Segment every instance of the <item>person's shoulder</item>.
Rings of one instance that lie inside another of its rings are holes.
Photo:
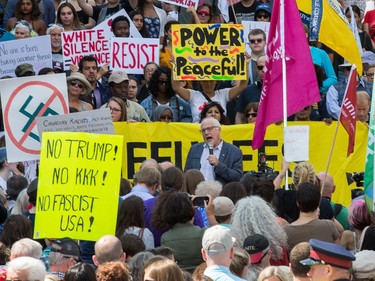
[[[225,141],[223,141],[223,148],[226,147],[231,149],[234,150],[240,151],[242,153],[241,149],[234,145]]]

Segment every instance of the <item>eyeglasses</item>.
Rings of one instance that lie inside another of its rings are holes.
[[[262,71],[263,70],[265,66],[261,65],[257,65],[257,69],[260,71]]]
[[[256,18],[259,19],[263,18],[264,19],[269,19],[270,17],[270,15],[266,14],[260,14],[256,15]]]
[[[251,39],[249,40],[251,44],[260,43],[264,42],[263,41],[263,39],[261,38],[257,38],[259,39]]]
[[[145,73],[152,74],[156,71],[156,69],[153,69],[149,70],[145,70]]]
[[[81,89],[85,86],[84,85],[78,82],[73,80],[73,81],[70,82],[70,85],[74,87],[76,86]]]
[[[197,14],[201,16],[210,16],[210,13],[205,11],[199,10],[201,11],[197,11]]]
[[[123,110],[115,108],[109,107],[108,108],[110,109],[111,113],[117,113],[122,111]]]
[[[369,77],[374,78],[374,73],[366,73],[366,77]]]
[[[158,80],[159,85],[160,84],[167,85],[169,82],[169,80]]]
[[[248,113],[246,114],[246,118],[249,118],[250,116],[254,118],[257,117],[257,113],[255,112],[253,113]]]
[[[204,134],[204,133],[213,131],[213,129],[219,127],[217,126],[211,126],[200,130],[200,132]]]

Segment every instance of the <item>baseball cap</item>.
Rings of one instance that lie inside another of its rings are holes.
[[[129,79],[127,73],[124,73],[126,72],[119,70],[121,71],[115,71],[110,75],[109,79],[109,83],[112,82],[118,84],[124,81],[128,81]]]
[[[230,230],[226,227],[220,225],[216,225],[206,230],[203,236],[202,241],[202,246],[208,255],[215,255],[224,253],[228,252],[232,248],[235,241],[235,238],[231,236]]]
[[[268,241],[263,235],[259,234],[253,234],[255,235],[248,236],[244,241],[243,247],[247,252],[250,256],[251,262],[252,264],[256,264],[260,262],[263,259],[264,255],[263,251],[269,248],[269,243]]]
[[[25,63],[18,65],[15,70],[15,75],[18,77],[26,76],[35,75],[35,71],[32,65],[28,63]]]
[[[223,196],[217,196],[213,201],[215,207],[214,208],[214,215],[217,216],[226,216],[232,214],[234,209],[234,205],[231,199],[227,197]]]
[[[270,15],[272,11],[271,12],[271,7],[270,5],[266,3],[261,3],[263,4],[259,4],[256,8],[255,12],[258,12],[259,10],[263,10],[269,13]]]
[[[54,241],[51,246],[51,251],[53,252],[57,252],[61,254],[66,257],[70,257],[75,258],[79,261],[83,261],[81,259],[81,251],[79,246],[75,241],[70,238],[63,238]]]

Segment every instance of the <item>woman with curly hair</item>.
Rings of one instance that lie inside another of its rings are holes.
[[[124,263],[119,261],[114,261],[116,262],[108,262],[101,265],[99,267],[96,272],[96,276],[98,281],[128,281],[132,280],[131,277],[128,267]]]
[[[276,215],[269,205],[264,200],[257,196],[251,196],[239,200],[236,205],[232,217],[232,231],[236,240],[235,246],[242,247],[245,239],[250,235],[259,234],[263,235],[268,240],[270,245],[270,249],[272,253],[271,258],[271,265],[288,265],[288,256],[286,251],[287,241],[287,237],[285,232],[281,226],[277,222]]]
[[[19,0],[16,5],[15,10],[15,17],[9,19],[6,26],[6,30],[10,31],[13,33],[15,32],[14,29],[16,25],[22,21],[26,21],[27,23],[31,25],[32,29],[31,36],[44,35],[46,34],[46,25],[44,21],[38,18],[41,14],[38,4],[35,0]]]
[[[172,108],[173,114],[173,122],[192,122],[191,112],[189,104],[176,95],[173,90],[171,84],[171,70],[166,67],[159,67],[152,75],[148,87],[151,95],[144,99],[141,103],[149,117],[153,121],[160,121],[158,120],[153,120],[153,112],[158,105],[164,104],[168,105]]]
[[[62,2],[64,3],[61,3],[57,11],[57,14],[56,19],[57,23],[62,25],[64,29],[64,31],[69,31],[80,30],[84,29],[80,21],[77,13],[73,5],[67,2]]]

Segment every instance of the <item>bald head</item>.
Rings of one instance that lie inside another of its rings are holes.
[[[333,178],[330,174],[324,172],[320,172],[317,176],[321,182],[322,187],[323,185],[323,180],[324,182],[324,187],[322,191],[322,196],[325,197],[331,198],[332,194],[335,190],[335,186]]]
[[[106,262],[115,261],[125,261],[125,255],[122,249],[122,245],[120,240],[115,236],[111,235],[106,235],[102,237],[95,243],[95,254],[93,257],[94,264],[97,265],[97,266]]]

